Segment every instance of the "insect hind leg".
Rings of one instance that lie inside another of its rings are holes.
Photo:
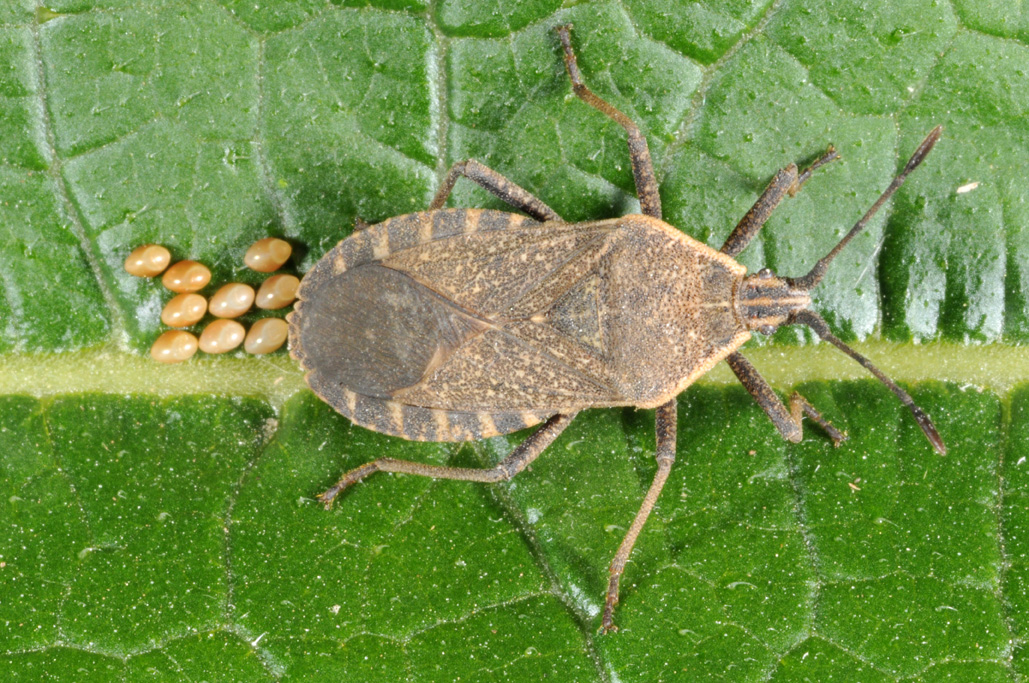
[[[576,55],[571,45],[570,33],[571,25],[564,25],[555,27],[564,50],[564,60],[575,94],[588,105],[603,113],[620,125],[628,134],[628,143],[637,193],[643,212],[658,219],[662,217],[660,197],[652,160],[646,139],[635,122],[619,110],[592,92],[585,84],[577,63]]]
[[[554,415],[495,466],[489,469],[461,468],[438,466],[390,458],[380,458],[348,471],[338,483],[317,497],[328,509],[339,494],[376,471],[418,475],[438,479],[446,479],[488,483],[508,480],[534,461],[564,430],[571,422],[576,413]]]
[[[521,210],[541,222],[562,220],[560,216],[550,207],[526,190],[497,172],[473,159],[456,163],[452,166],[429,207],[429,211],[442,209],[458,178],[464,176],[482,187],[508,204]]]

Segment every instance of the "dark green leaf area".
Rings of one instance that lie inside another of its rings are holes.
[[[54,647],[43,650],[11,652],[0,655],[0,664],[3,668],[6,680],[22,683],[36,683],[40,681],[66,681],[78,683],[108,683],[113,680],[125,680],[126,665],[124,661],[114,656],[107,656],[72,647]],[[153,676],[157,672],[153,670],[147,673]],[[169,668],[169,664],[165,663],[165,669]]]
[[[34,3],[24,2],[10,2],[0,5],[0,23],[7,24],[27,23],[32,20],[35,11],[37,7]]]
[[[390,637],[376,634],[362,634],[348,637],[342,647],[337,639],[305,636],[302,640],[294,637],[292,633],[277,635],[273,632],[265,637],[260,643],[276,652],[274,660],[280,670],[289,673],[285,680],[306,681],[322,680],[337,681],[346,681],[354,678],[371,683],[405,680],[410,666],[407,647]]]
[[[45,430],[34,435],[31,421],[20,476],[9,478],[20,490],[8,500],[4,518],[18,520],[10,528],[18,535],[7,542],[5,577],[16,571],[35,576],[24,585],[44,599],[38,603],[19,588],[19,581],[7,583],[1,603],[27,617],[17,621],[18,627],[5,631],[8,647],[28,641],[39,647],[56,641],[80,644],[101,653],[122,654],[150,649],[155,642],[169,640],[224,622],[229,588],[226,577],[225,517],[241,471],[261,446],[270,410],[261,403],[200,398],[163,401],[91,396],[55,400],[45,408]],[[56,616],[59,633],[32,628],[41,617],[53,624]],[[5,420],[29,408],[27,403],[16,411],[0,410]],[[38,543],[20,544],[17,538],[40,534]],[[60,595],[60,603],[46,605]]]
[[[897,680],[879,670],[873,665],[860,659],[853,654],[817,636],[806,639],[800,643],[789,653],[779,660],[769,680],[773,683],[805,683],[811,681],[831,681],[843,683],[885,683]]]
[[[122,9],[116,13],[92,12],[63,16],[60,22],[47,22],[40,31],[54,133],[60,154],[78,154],[140,131],[157,118],[177,121],[200,139],[241,139],[251,135],[256,119],[257,82],[253,39],[225,12],[204,10],[201,5],[173,2],[162,8]]]
[[[899,680],[896,677],[859,658],[855,654],[839,648],[818,637],[813,637],[801,643],[791,652],[780,660],[777,667],[769,680],[773,683],[807,683],[813,681],[830,681],[845,683],[884,683]],[[923,683],[952,683],[957,680],[981,683],[999,683],[1011,681],[1011,672],[1006,663],[978,661],[944,661],[930,666],[915,676],[901,680]]]
[[[426,9],[429,5],[429,0],[335,0],[333,4],[349,7],[374,7],[386,10],[404,11],[406,10],[414,14]]]
[[[1012,680],[1011,670],[1006,662],[958,661],[950,661],[934,665],[921,674],[918,679],[927,683],[950,683],[954,681],[974,681],[978,683],[1005,683]]]
[[[999,597],[973,587],[948,585],[935,578],[921,579],[903,575],[891,575],[871,582],[846,582],[826,585],[823,595],[826,607],[820,621],[823,631],[836,642],[853,647],[853,651],[863,658],[871,657],[879,667],[895,675],[915,675],[928,664],[949,657],[964,659],[981,657],[999,661],[1005,656],[1009,635],[1005,627]],[[960,620],[953,618],[954,613],[962,613]]]
[[[161,8],[125,9],[114,12],[82,12],[44,24],[40,31],[53,129],[59,154],[79,154],[140,131],[158,119],[178,122],[199,140],[240,139],[250,136],[256,123],[257,85],[254,41],[229,14],[193,4],[172,2]]]
[[[462,40],[452,43],[448,60],[450,124],[448,128],[449,160],[477,158],[538,195],[567,220],[608,217],[638,209],[624,130],[572,95],[553,21],[531,26],[504,41]],[[559,20],[575,23],[573,41],[587,85],[639,123],[648,136],[651,150],[657,160],[688,109],[691,96],[700,83],[700,70],[694,63],[663,46],[639,35],[618,6],[602,3],[570,9]],[[489,201],[482,191],[462,182],[455,190],[451,203],[456,206],[481,205]]]
[[[928,386],[914,392],[915,401],[930,407],[949,450],[945,458],[935,454],[907,412],[895,406],[893,398],[877,387],[857,384],[845,392],[837,391],[837,406],[845,406],[851,437],[830,459],[811,452],[812,445],[802,443],[795,456],[798,490],[802,493],[808,540],[821,577],[815,631],[897,675],[913,675],[930,663],[947,657],[1001,660],[1011,638],[1005,618],[1001,581],[1003,561],[997,515],[997,464],[1001,459],[1001,410],[996,396]],[[890,411],[898,417],[883,419]]]
[[[887,3],[851,0],[834,4],[831,12],[816,0],[799,0],[787,4],[773,15],[766,29],[766,35],[794,56],[808,70],[811,82],[847,112],[879,115],[896,112],[906,104],[926,80],[940,53],[947,48],[958,27],[950,4],[927,0],[903,0]]]
[[[345,10],[325,13],[295,30],[269,37],[264,48],[263,122],[271,194],[279,205],[284,230],[311,252],[295,259],[304,271],[321,255],[347,234],[356,216],[370,222],[426,208],[434,186],[435,132],[429,92],[431,36],[424,23],[401,14],[367,10]]]
[[[0,171],[0,194],[4,199],[0,204],[0,245],[0,350],[44,350],[67,349],[102,343],[110,336],[111,326],[108,310],[87,259],[58,199],[54,180],[44,172],[2,167]]]
[[[214,630],[181,637],[129,659],[126,667],[125,680],[134,681],[159,681],[171,683],[179,681],[205,681],[210,683],[271,682],[281,680],[282,667],[278,662],[255,654],[254,638],[247,638],[220,630]]]
[[[521,29],[532,22],[542,20],[561,7],[561,0],[522,0],[510,3],[470,3],[459,0],[442,0],[436,9],[435,18],[444,33],[454,36],[501,37]]]
[[[996,488],[1000,435],[1000,406],[995,396],[927,386],[914,394],[918,402],[931,410],[951,450],[944,459],[934,453],[907,411],[881,386],[868,382],[800,386],[801,392],[851,437],[836,450],[818,429],[805,422],[806,440],[798,446],[784,444],[743,390],[690,389],[682,399],[678,460],[651,522],[661,521],[642,535],[661,534],[672,564],[651,560],[643,544],[627,569],[619,615],[622,632],[600,644],[626,678],[655,678],[669,669],[706,672],[739,663],[742,650],[762,672],[786,651],[801,657],[810,632],[890,676],[911,675],[960,651],[963,657],[1002,661],[1009,637],[1003,605]],[[653,637],[654,631],[681,636],[670,643]],[[840,658],[840,672],[851,668],[848,656]],[[653,655],[646,658],[632,656],[640,647]],[[732,642],[725,651],[713,642]]]
[[[166,400],[89,395],[48,401],[8,396],[0,402],[0,446],[7,489],[0,499],[0,612],[2,661],[29,681],[44,669],[60,680],[140,680],[152,676],[257,680],[324,675],[365,680],[513,679],[598,680],[597,665],[623,680],[948,680],[1010,680],[1009,663],[1023,670],[1027,572],[1029,390],[1012,395],[1009,432],[997,396],[934,384],[916,386],[913,397],[932,414],[950,451],[935,455],[908,411],[876,382],[802,384],[801,393],[851,437],[838,448],[807,420],[802,444],[784,442],[743,388],[692,387],[680,398],[677,463],[624,573],[615,634],[596,636],[610,562],[655,473],[653,411],[595,410],[583,413],[533,465],[506,484],[489,485],[378,473],[344,493],[329,512],[313,498],[347,470],[383,455],[431,464],[484,468],[505,455],[525,434],[465,446],[401,441],[355,427],[307,392],[290,399],[277,417],[260,401],[201,398]]]
[[[41,405],[33,398],[5,397],[0,400],[0,450],[4,455],[0,463],[4,488],[0,500],[0,518],[5,521],[0,539],[0,613],[0,623],[7,625],[0,632],[0,649],[6,652],[29,650],[50,644],[59,637],[55,617],[64,601],[67,588],[78,572],[81,551],[91,545],[90,525],[82,516],[76,496],[58,462]]]
[[[767,0],[734,0],[730,2],[706,1],[702,2],[682,3],[666,0],[627,0],[626,7],[634,21],[647,35],[704,64],[713,63],[738,41],[745,32],[753,28],[771,3]]]
[[[46,133],[38,114],[41,91],[38,80],[38,65],[33,58],[35,54],[32,32],[28,29],[6,26],[0,29],[0,66],[2,70],[0,77],[0,92],[4,105],[0,111],[0,151],[8,164],[35,170],[45,169],[48,164]]]
[[[543,591],[547,586],[521,537],[486,488],[466,483],[378,473],[344,493],[329,513],[314,498],[346,471],[388,452],[391,457],[440,464],[451,462],[452,446],[399,441],[353,426],[311,395],[302,395],[285,406],[280,435],[248,478],[240,497],[234,529],[234,567],[240,577],[236,595],[242,622],[250,632],[308,632],[315,637],[345,639],[363,633],[375,633],[406,642],[415,635],[495,605],[518,613],[527,608],[526,599]],[[460,454],[455,464],[466,464]]]
[[[327,8],[327,3],[317,0],[290,0],[286,2],[257,4],[243,0],[215,0],[221,5],[234,17],[253,30],[261,32],[276,32],[294,28]]]
[[[999,0],[995,2],[983,3],[972,0],[954,0],[954,8],[961,21],[970,28],[998,36],[1017,39],[1023,42],[1029,41],[1029,8],[1017,0]]]
[[[680,399],[677,459],[671,475],[626,572],[617,617],[622,628],[617,638],[605,638],[601,643],[623,680],[657,680],[679,670],[700,681],[732,671],[738,680],[755,680],[805,631],[813,605],[813,570],[794,511],[795,500],[783,446],[761,411],[744,391],[693,387]],[[654,474],[651,414],[631,414],[633,423],[647,422],[646,433],[634,458],[639,472],[634,495],[627,495],[625,512],[598,517],[610,530],[610,541],[597,558],[601,576]],[[634,655],[643,649],[652,655],[643,659]]]
[[[1014,392],[1011,403],[1011,426],[1007,450],[1001,470],[1002,491],[1004,506],[1001,521],[1004,537],[1006,558],[1010,566],[1004,575],[1004,592],[1009,601],[1009,617],[1014,631],[1023,642],[1029,634],[1029,388],[1024,387]],[[1022,676],[1029,675],[1029,664],[1023,644],[1015,658],[1016,668]]]
[[[155,681],[171,683],[186,680],[199,680],[215,683],[259,682],[281,680],[276,676],[277,662],[263,661],[255,656],[250,644],[234,635],[219,630],[187,636],[161,643],[159,647],[128,657],[101,654],[77,648],[55,647],[40,651],[29,651],[0,657],[0,665],[4,666],[6,680],[29,683],[43,680],[72,681],[79,683],[108,683],[112,681]]]
[[[1022,161],[1029,152],[1029,136],[1024,125],[1029,109],[1024,82],[1029,48],[1014,42],[973,33],[961,33],[939,61],[932,77],[902,117],[902,149],[912,149],[927,129],[936,124],[944,125],[944,135],[930,156],[901,192],[882,253],[880,269],[884,293],[884,316],[887,334],[896,338],[931,338],[940,334],[952,340],[992,341],[1004,334],[1016,340],[1029,339],[1029,195]]]
[[[568,617],[561,602],[552,596],[536,596],[513,604],[483,609],[458,622],[441,626],[416,638],[408,648],[416,680],[429,682],[441,680],[512,681],[552,680],[563,681],[595,680],[597,675],[594,663],[588,657],[583,645],[583,634]]]
[[[991,394],[921,387],[913,396],[918,404],[933,406],[931,413],[949,450],[946,456],[935,456],[910,414],[897,406],[894,396],[869,384],[856,383],[842,396],[836,409],[819,408],[838,424],[853,423],[857,425],[828,461],[806,441],[793,449],[798,473],[802,478],[812,541],[818,549],[820,571],[830,580],[867,579],[898,572],[995,589],[999,583],[1001,559],[997,545],[997,464],[1000,460],[1001,413],[997,398]],[[893,451],[908,454],[903,458],[887,456]],[[886,415],[896,412],[898,418],[887,420]]]
[[[67,349],[102,343],[108,339],[111,326],[103,298],[79,239],[68,220],[60,199],[59,186],[46,172],[52,157],[40,111],[43,92],[33,33],[27,28],[8,26],[0,30],[0,141],[0,155],[5,163],[0,172],[0,273],[0,352],[16,348],[31,350]]]

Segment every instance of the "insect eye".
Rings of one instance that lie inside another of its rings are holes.
[[[757,328],[758,332],[764,335],[771,335],[775,333],[777,327],[770,325],[764,325]]]
[[[772,271],[768,268],[762,268],[757,274],[759,278],[764,279],[770,279],[773,275]]]

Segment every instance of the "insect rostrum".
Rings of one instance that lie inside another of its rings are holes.
[[[374,472],[384,471],[480,482],[503,481],[517,474],[543,452],[583,408],[611,406],[656,408],[657,474],[612,563],[601,629],[612,631],[621,575],[636,540],[659,495],[675,459],[677,394],[724,359],[786,439],[799,443],[804,414],[820,425],[837,445],[846,437],[797,392],[786,407],[738,350],[755,331],[768,335],[782,325],[806,325],[866,367],[909,407],[933,446],[942,454],[946,448],[928,416],[884,374],[833,335],[822,318],[810,308],[810,294],[834,259],[922,161],[940,136],[940,127],[930,133],[889,187],[841,241],[802,278],[781,277],[766,269],[751,275],[734,259],[751,241],[781,200],[797,192],[817,168],[838,158],[833,147],[801,173],[794,164],[780,171],[717,252],[661,221],[660,197],[646,140],[634,122],[588,89],[578,69],[567,25],[556,28],[575,95],[625,128],[642,214],[582,223],[565,223],[551,207],[491,169],[471,159],[454,165],[428,209],[360,228],[327,253],[303,279],[288,327],[292,354],[308,372],[307,381],[315,393],[348,418],[369,429],[413,440],[466,441],[509,433],[543,422],[542,426],[491,470],[452,468],[381,458],[350,471],[320,498],[328,507],[341,492]],[[470,179],[526,214],[474,209],[442,208],[459,176]]]

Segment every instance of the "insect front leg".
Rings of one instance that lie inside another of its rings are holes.
[[[635,543],[651,512],[666,482],[676,456],[677,400],[673,399],[658,408],[656,414],[656,450],[657,472],[639,510],[609,567],[609,584],[602,621],[601,632],[618,630],[613,621],[614,608],[619,599],[619,585],[621,576]]]
[[[463,176],[471,180],[499,198],[503,201],[523,211],[540,222],[553,221],[562,221],[561,217],[550,207],[526,190],[497,172],[473,159],[456,163],[452,166],[429,207],[429,210],[441,209],[452,191],[458,177]]]
[[[508,480],[521,471],[538,457],[570,423],[577,413],[554,415],[494,467],[490,469],[459,468],[433,465],[389,458],[379,458],[347,472],[338,483],[317,498],[329,509],[334,499],[350,486],[379,471],[418,475],[433,478],[489,483]]]
[[[648,145],[646,140],[639,128],[629,117],[591,91],[584,83],[570,39],[570,25],[555,27],[563,47],[566,68],[576,95],[587,104],[603,113],[623,127],[628,136],[628,143],[637,193],[644,214],[661,219],[661,204],[658,186]]]
[[[726,357],[726,361],[743,385],[766,413],[780,433],[784,438],[795,443],[800,442],[803,437],[801,424],[803,415],[806,415],[822,427],[837,446],[847,438],[846,434],[836,428],[828,421],[803,396],[796,392],[791,395],[789,412],[765,380],[748,360],[743,357],[738,351]]]
[[[734,229],[721,248],[721,252],[734,257],[745,249],[786,195],[794,196],[804,184],[818,168],[840,157],[834,148],[830,146],[826,152],[799,175],[796,164],[791,164],[777,173],[756,202]]]

